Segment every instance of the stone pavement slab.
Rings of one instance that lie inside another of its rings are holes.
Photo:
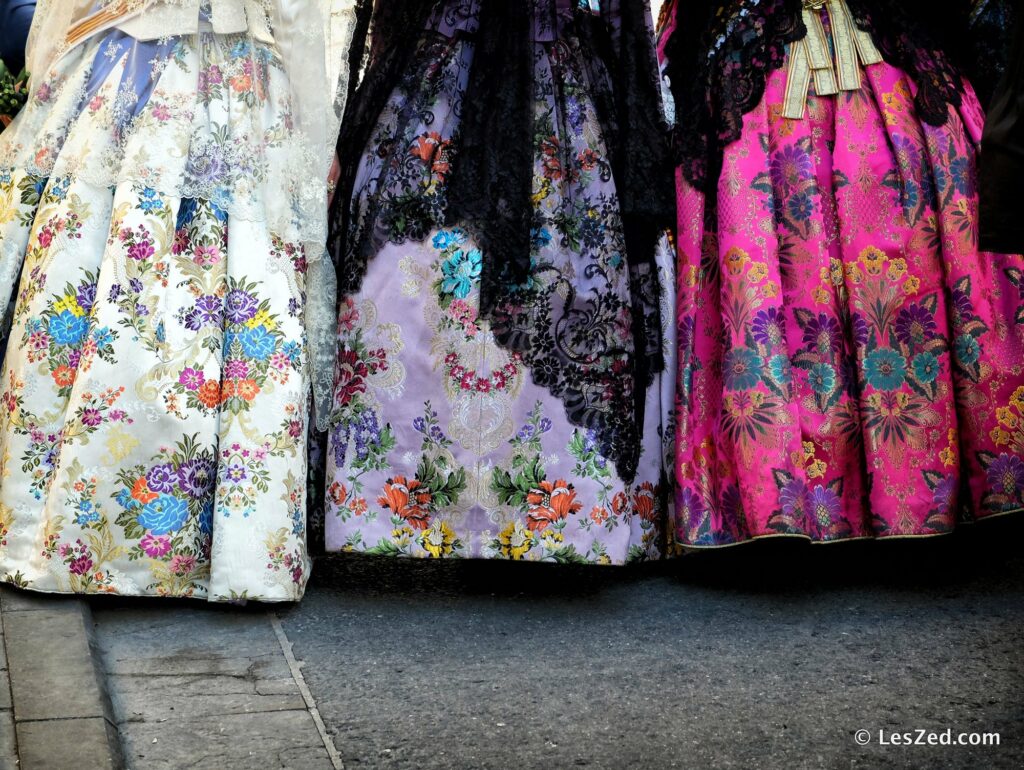
[[[347,768],[643,768],[796,768],[855,767],[1020,768],[1024,763],[1024,560],[1019,551],[1024,528],[979,527],[979,533],[937,542],[843,544],[809,548],[795,543],[768,543],[690,557],[672,566],[633,570],[494,563],[431,563],[343,555],[319,564],[304,602],[281,613],[281,619],[319,709]],[[947,729],[1001,733],[999,747],[857,746],[856,730]]]
[[[26,593],[5,586],[0,588],[0,626],[3,630],[6,670],[0,672],[0,685],[9,682],[9,710],[3,709],[4,696],[0,695],[0,738],[6,738],[0,744],[16,747],[21,767],[26,770],[71,767],[80,767],[92,770],[115,770],[121,767],[120,743],[110,717],[111,713],[101,674],[97,668],[91,641],[91,618],[86,602],[76,597],[50,596]]]
[[[334,766],[264,607],[244,608],[152,600],[95,603],[96,634],[127,761],[132,770],[159,770],[184,767],[230,770],[277,768],[330,770]]]

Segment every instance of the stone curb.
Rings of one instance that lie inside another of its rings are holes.
[[[93,636],[93,620],[88,604],[82,598],[24,593],[4,586],[0,591],[0,626],[6,653],[14,731],[20,770],[55,770],[61,768],[87,768],[91,770],[122,770],[124,766],[120,742],[105,681],[102,664],[97,654]],[[4,711],[0,711],[0,769],[3,764]],[[0,688],[0,709],[3,705],[4,696]]]

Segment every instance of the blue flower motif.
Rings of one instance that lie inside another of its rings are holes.
[[[142,190],[141,197],[139,201],[139,208],[144,212],[148,213],[161,210],[164,206],[163,201],[158,198],[155,190],[147,187]]]
[[[973,170],[967,158],[963,157],[959,157],[954,160],[950,166],[950,173],[955,187],[958,192],[966,196],[973,196],[975,188]]]
[[[980,355],[980,347],[976,339],[969,334],[964,333],[958,336],[954,343],[954,350],[957,360],[961,363],[967,365],[975,363],[978,359]]]
[[[547,228],[533,228],[531,232],[531,236],[534,248],[542,248],[547,246],[553,238]]]
[[[835,369],[830,365],[826,363],[817,363],[809,369],[808,378],[809,383],[814,391],[821,395],[828,395],[832,393],[836,386],[837,382],[837,377]]]
[[[188,506],[184,500],[168,494],[162,494],[155,499],[145,505],[137,516],[137,523],[155,535],[162,535],[180,529],[188,518]]]
[[[798,193],[790,198],[787,204],[787,210],[791,218],[798,222],[804,222],[810,219],[815,210],[814,201],[810,196],[804,193]]]
[[[891,391],[899,389],[905,380],[906,370],[906,359],[895,350],[888,348],[880,348],[868,354],[864,362],[864,372],[869,384],[882,391]]]
[[[213,506],[212,501],[208,500],[204,504],[199,516],[198,523],[200,532],[207,535],[212,534],[213,522]]]
[[[92,335],[93,339],[98,349],[102,349],[113,344],[114,338],[112,331],[107,326],[94,329]]]
[[[282,351],[288,358],[292,364],[298,364],[301,358],[301,346],[296,342],[292,340],[285,343],[282,347]]]
[[[118,492],[115,498],[119,505],[126,509],[131,510],[139,507],[140,503],[132,498],[130,490],[126,489],[123,489],[119,492]]]
[[[769,371],[773,379],[779,384],[784,385],[790,382],[792,369],[790,360],[788,356],[783,354],[778,354],[773,356],[769,361]]]
[[[460,250],[456,252],[443,263],[442,268],[443,277],[442,284],[442,291],[449,294],[453,294],[456,298],[463,299],[470,294],[473,284],[481,276],[482,256],[479,250],[475,249],[467,252]]]
[[[724,374],[727,388],[731,390],[741,390],[754,387],[760,382],[763,363],[762,357],[750,348],[737,348],[729,351],[723,365]]]
[[[79,343],[87,332],[88,323],[85,317],[78,317],[70,311],[66,310],[50,318],[48,326],[49,334],[57,344],[66,345],[73,345]]]
[[[938,376],[940,369],[940,365],[938,359],[931,352],[921,352],[912,359],[912,367],[915,377],[921,382],[927,384],[935,381]]]
[[[273,354],[275,347],[275,338],[263,324],[241,332],[239,339],[246,356],[256,360],[265,360]]]
[[[464,242],[465,238],[465,233],[461,230],[456,228],[452,230],[442,230],[437,232],[432,239],[433,248],[443,251],[452,246],[458,245]]]

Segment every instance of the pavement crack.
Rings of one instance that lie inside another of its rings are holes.
[[[292,651],[292,645],[276,613],[268,612],[267,614],[294,680],[300,692],[329,757],[334,770],[344,770],[343,761],[331,737],[328,733],[312,694],[305,681],[301,672],[301,668]]]

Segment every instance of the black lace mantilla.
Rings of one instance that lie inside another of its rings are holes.
[[[743,116],[761,101],[769,73],[784,66],[788,44],[805,36],[806,30],[801,18],[802,0],[686,0],[678,3],[676,30],[665,46],[666,72],[676,103],[677,127],[674,144],[684,176],[693,186],[706,190],[718,182],[724,147],[741,136]],[[871,35],[884,60],[906,72],[917,86],[916,105],[921,120],[939,126],[947,120],[949,105],[960,106],[963,70],[954,63],[961,52],[967,62],[972,54],[953,41],[964,36],[975,1],[961,0],[937,3],[932,0],[846,0],[857,26]]]
[[[587,430],[601,455],[612,461],[623,479],[633,478],[639,460],[646,388],[662,365],[656,257],[657,239],[674,221],[673,165],[664,122],[647,0],[600,0],[600,11],[574,0],[393,0],[375,4],[369,65],[344,123],[338,151],[346,167],[332,211],[329,248],[338,263],[339,289],[344,295],[357,292],[369,262],[386,242],[421,241],[434,229],[455,227],[468,233],[481,251],[480,310],[501,346],[518,354],[535,382],[563,401],[569,421]],[[562,164],[558,132],[535,114],[535,104],[565,89],[576,90],[563,109],[595,112],[604,151],[585,172],[613,182],[613,194],[575,190],[562,208],[572,224],[543,224],[534,199],[569,177],[542,178],[537,173],[548,162]],[[431,142],[423,157],[408,150]],[[427,130],[409,135],[406,126],[424,125]],[[547,243],[563,243],[556,258]],[[580,85],[561,83],[563,74]],[[447,134],[448,119],[459,127]]]

